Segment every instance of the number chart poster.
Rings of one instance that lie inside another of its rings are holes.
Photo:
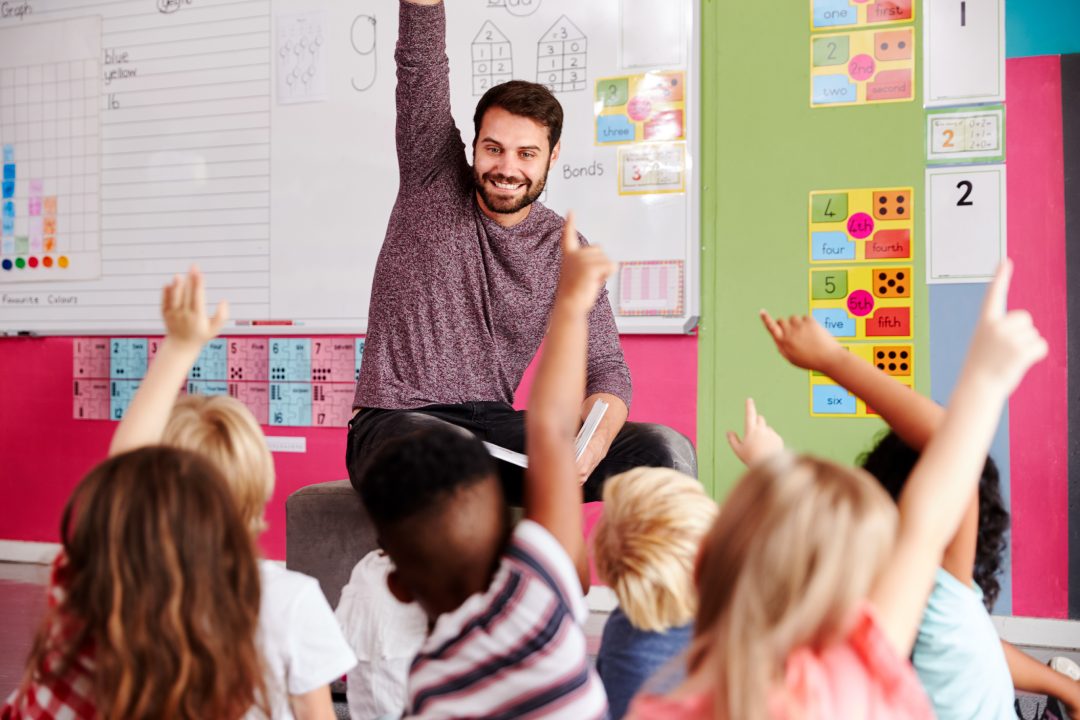
[[[913,260],[912,239],[914,220],[913,187],[879,189],[852,189],[811,193],[809,207],[809,259],[811,263],[832,263],[844,261],[909,261]]]
[[[843,106],[913,101],[914,97],[915,35],[913,26],[900,29],[870,30],[815,36],[811,38],[811,74],[810,103],[812,107]]]
[[[183,393],[212,396],[227,395],[235,398],[247,407],[262,426],[344,427],[351,416],[353,395],[362,360],[365,340],[359,337],[272,338],[244,336],[213,339],[205,346],[189,372]],[[73,344],[73,418],[79,420],[121,420],[162,343],[160,338],[104,338],[75,338]]]
[[[597,79],[595,96],[596,128],[595,143],[601,145],[651,141],[677,141],[686,139],[685,74],[679,70],[628,76]]]
[[[877,413],[862,400],[834,382],[831,378],[821,373],[811,371],[810,375],[811,391],[811,412],[812,416],[837,417],[874,417]],[[848,351],[860,357],[908,387],[913,387],[914,358],[914,346],[909,343],[888,343],[880,342],[872,344],[848,344],[842,346]]]
[[[812,317],[838,339],[858,342],[844,347],[910,386],[914,379],[914,280],[914,187],[889,187],[872,189],[861,188],[810,192],[808,207],[810,308]],[[875,415],[874,410],[822,374],[810,372],[810,413],[815,417],[866,417]],[[841,266],[825,265],[842,262]]]

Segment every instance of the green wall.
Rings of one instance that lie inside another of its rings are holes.
[[[807,207],[809,191],[839,188],[914,186],[916,207],[915,368],[918,389],[928,391],[926,285],[922,254],[924,246],[923,139],[924,112],[921,103],[921,17],[916,26],[916,100],[861,108],[809,108],[809,0],[734,3],[730,0],[702,0],[702,318],[700,323],[698,433],[700,477],[717,498],[723,497],[742,469],[727,446],[723,431],[742,428],[743,398],[753,396],[761,412],[793,448],[851,462],[883,425],[875,419],[811,419],[807,373],[788,366],[779,356],[756,316],[760,307],[784,315],[808,312]]]

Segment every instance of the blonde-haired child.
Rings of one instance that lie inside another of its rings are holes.
[[[718,720],[777,718],[932,718],[933,712],[908,659],[938,564],[972,497],[1003,405],[1031,365],[1045,356],[1048,348],[1025,311],[1004,312],[1012,264],[1006,261],[989,287],[962,374],[942,424],[926,446],[897,505],[866,472],[822,460],[778,452],[778,437],[748,409],[745,437],[733,439],[733,449],[751,468],[730,494],[705,542],[696,575],[700,601],[686,680],[669,696],[639,696],[630,713],[636,719],[707,718]]]
[[[273,461],[259,425],[248,409],[231,397],[187,397],[177,400],[177,391],[204,345],[220,332],[227,318],[227,303],[221,302],[212,318],[207,315],[203,277],[194,267],[186,278],[178,276],[163,290],[162,313],[167,335],[112,440],[110,456],[148,445],[163,444],[198,452],[213,462],[220,470],[254,537],[265,529],[264,512],[274,486]],[[259,612],[259,642],[265,666],[271,712],[273,718],[335,718],[328,685],[351,668],[356,661],[316,580],[263,559],[259,564],[262,591]]]
[[[631,699],[659,669],[684,652],[692,635],[692,622],[697,605],[692,571],[702,540],[716,517],[717,507],[697,480],[671,469],[642,467],[612,477],[604,484],[604,512],[593,537],[594,557],[599,578],[615,592],[619,602],[604,626],[596,667],[607,692],[612,720],[618,720],[625,714]]]
[[[1015,720],[1015,689],[1060,699],[1067,709],[1058,711],[1062,716],[1080,718],[1080,682],[1041,663],[999,638],[989,613],[1000,587],[995,576],[1001,568],[1009,517],[1001,498],[998,471],[994,461],[987,457],[977,492],[971,497],[962,522],[945,549],[914,646],[912,661],[939,720]],[[945,410],[857,355],[849,352],[822,326],[807,316],[774,320],[762,310],[762,319],[780,354],[794,366],[824,374],[872,407],[892,429],[859,462],[895,500],[900,497],[921,451],[943,421]]]
[[[242,404],[230,396],[186,395],[176,399],[161,437],[161,444],[175,447],[195,449],[210,460],[221,470],[241,512],[253,533],[260,534],[266,529],[265,508],[273,493],[275,476],[273,460],[260,427],[251,412]]]

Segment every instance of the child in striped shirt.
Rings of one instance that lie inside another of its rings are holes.
[[[437,718],[515,718],[527,716],[581,720],[606,717],[607,705],[602,685],[589,663],[582,624],[587,614],[583,593],[589,580],[579,506],[581,494],[572,448],[584,386],[588,314],[612,266],[597,247],[581,247],[569,218],[563,236],[563,263],[546,346],[535,381],[526,422],[529,463],[525,484],[525,519],[512,529],[497,472],[483,445],[469,433],[433,419],[430,427],[392,441],[371,459],[363,475],[361,493],[383,547],[396,566],[386,579],[391,591],[402,602],[417,602],[429,616],[430,632],[410,670],[406,716]]]

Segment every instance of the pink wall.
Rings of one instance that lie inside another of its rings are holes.
[[[1065,242],[1065,213],[1060,58],[1055,56],[1007,60],[1007,181],[1009,254],[1018,259],[1010,293],[1010,306],[1027,308],[1050,346],[1049,358],[1032,368],[1010,402],[1010,426],[1013,611],[1014,615],[1060,618],[1068,618],[1068,400],[1065,390],[1068,383]]]
[[[51,542],[58,542],[59,517],[68,494],[81,477],[105,455],[115,423],[107,421],[76,421],[72,419],[72,343],[70,338],[0,338],[0,516],[0,539]],[[693,336],[623,336],[624,350],[634,379],[635,396],[630,419],[665,423],[694,439],[696,432],[697,338]],[[307,454],[276,454],[277,488],[268,510],[269,530],[263,539],[264,550],[271,559],[285,558],[285,498],[301,486],[345,477],[344,459],[345,429],[264,428],[268,435],[304,436],[307,440]],[[530,385],[531,371],[523,383],[519,401]]]

